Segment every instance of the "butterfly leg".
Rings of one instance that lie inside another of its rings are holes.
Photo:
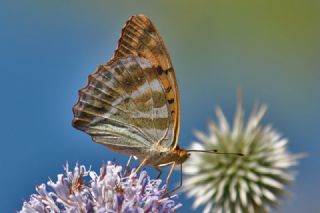
[[[169,194],[172,193],[182,187],[183,181],[182,168],[182,164],[180,164],[180,182],[179,186],[178,186],[169,192]]]
[[[149,158],[144,158],[144,159],[140,164],[135,170],[134,173],[136,173],[137,175],[137,173],[146,163],[148,159]]]
[[[159,173],[156,179],[159,179],[162,173],[162,171],[158,166],[154,166],[154,170],[155,168]]]
[[[168,185],[170,177],[171,177],[173,170],[176,164],[177,163],[173,162],[170,169],[169,173],[166,179],[166,184]]]
[[[167,187],[166,186],[164,196],[168,196],[170,199],[170,195],[171,191],[169,194],[168,187],[169,180],[171,176],[176,163],[174,161],[171,165],[171,167],[169,171],[168,175],[166,179],[166,183]]]
[[[122,175],[124,178],[126,174],[128,169],[129,169],[130,164],[133,157],[134,156],[130,156],[127,163],[124,171]]]
[[[166,195],[170,198],[170,194],[179,189],[182,185],[182,164],[180,164],[180,182],[179,186],[175,188],[169,192],[168,191],[168,186],[165,191],[166,191],[165,194]],[[173,163],[170,169],[169,175],[168,176],[166,180],[166,184],[168,185],[168,182],[173,170],[175,166],[175,163]]]

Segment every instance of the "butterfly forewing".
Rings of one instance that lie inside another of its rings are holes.
[[[106,146],[115,151],[130,155],[143,156],[143,152],[148,151],[152,145],[160,141],[164,141],[163,146],[171,147],[174,136],[174,129],[169,105],[165,93],[165,89],[158,77],[156,68],[147,60],[143,58],[135,56],[129,56],[116,59],[111,63],[100,66],[96,72],[89,76],[89,81],[86,87],[79,91],[79,100],[73,109],[74,113],[73,126],[91,135],[93,140]]]
[[[180,103],[177,83],[171,60],[169,54],[159,33],[151,21],[145,15],[138,15],[136,16],[132,16],[127,22],[122,31],[114,57],[109,63],[112,63],[119,58],[129,56],[138,56],[147,59],[156,70],[157,79],[160,81],[164,89],[164,93],[170,109],[175,134],[171,146],[173,149],[177,144],[177,139],[179,134],[180,124]]]

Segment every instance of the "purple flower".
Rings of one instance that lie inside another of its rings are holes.
[[[95,171],[88,170],[82,165],[76,165],[71,172],[67,163],[64,169],[66,174],[58,174],[56,183],[49,179],[47,185],[43,184],[36,187],[37,194],[32,194],[29,201],[24,203],[20,213],[32,213],[37,212],[42,213],[53,212],[78,213],[86,212],[91,213],[95,212],[99,213],[128,212],[164,212],[174,212],[183,205],[176,204],[174,200],[178,195],[167,196],[167,185],[161,186],[161,179],[154,180],[149,177],[146,171],[139,172],[141,174],[131,173],[125,177],[121,176],[122,167],[111,162],[108,162],[107,165],[103,165],[100,169],[99,175]],[[48,185],[52,190],[47,190]]]

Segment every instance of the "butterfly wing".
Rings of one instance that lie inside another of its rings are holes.
[[[79,91],[79,99],[73,109],[74,115],[73,126],[91,135],[94,141],[104,145],[114,151],[129,155],[144,156],[144,152],[150,150],[151,146],[159,141],[172,141],[174,136],[174,131],[170,109],[162,83],[158,78],[157,70],[152,66],[148,60],[135,56],[130,56],[117,59],[106,65],[101,65],[96,72],[89,76],[88,85]]]
[[[122,30],[118,45],[113,58],[109,63],[111,63],[119,58],[129,56],[137,56],[145,58],[150,62],[152,66],[156,68],[157,72],[156,74],[164,88],[166,98],[170,109],[174,130],[174,138],[170,145],[173,149],[176,147],[180,129],[180,101],[179,97],[178,86],[173,67],[169,54],[159,33],[151,21],[145,15],[137,15],[131,17],[127,22]]]

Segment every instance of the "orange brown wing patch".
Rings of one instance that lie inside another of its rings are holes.
[[[177,82],[171,60],[169,54],[159,33],[151,21],[145,15],[137,15],[131,17],[127,22],[122,30],[117,49],[116,50],[113,59],[108,62],[109,65],[119,58],[130,56],[138,56],[147,59],[157,71],[157,75],[161,82],[164,88],[166,98],[168,102],[172,117],[175,135],[172,147],[175,148],[177,144],[177,140],[179,135],[180,125],[180,102]]]

